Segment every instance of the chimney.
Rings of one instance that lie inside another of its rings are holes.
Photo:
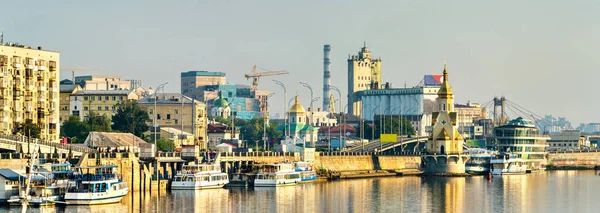
[[[330,76],[331,78],[330,69],[330,49],[331,51],[330,45],[326,44],[324,47],[323,51],[324,55],[324,66],[323,87],[323,110],[325,111],[329,111],[330,97]]]

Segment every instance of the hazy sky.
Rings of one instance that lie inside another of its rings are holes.
[[[271,70],[288,70],[290,75],[276,77],[288,86],[288,98],[298,91],[305,106],[309,104],[308,90],[298,84],[299,80],[311,84],[316,96],[322,96],[323,43],[332,46],[332,84],[345,91],[347,87],[347,56],[356,53],[365,41],[375,57],[382,57],[383,79],[395,86],[415,86],[424,75],[442,73],[443,58],[447,57],[451,83],[457,102],[486,102],[499,94],[540,115],[549,114],[566,117],[574,123],[600,121],[597,79],[600,78],[600,44],[600,3],[592,1],[422,1],[314,1],[310,0],[298,1],[145,1],[11,1],[3,2],[0,17],[0,30],[4,31],[5,41],[14,41],[61,52],[61,67],[102,67],[105,71],[81,73],[115,75],[143,80],[144,86],[153,86],[168,80],[167,91],[180,92],[180,72],[190,70],[224,71],[230,83],[249,84],[242,74],[251,72],[253,64]],[[260,88],[275,92],[271,109],[281,114],[282,90],[268,78],[261,79]],[[61,78],[70,78],[70,72],[62,72]]]

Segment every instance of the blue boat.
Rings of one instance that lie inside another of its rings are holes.
[[[300,172],[301,182],[299,183],[305,183],[314,181],[318,179],[318,175],[316,173],[312,168],[309,163],[305,162],[296,162],[295,165],[295,171]]]

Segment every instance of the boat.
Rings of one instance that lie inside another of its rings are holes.
[[[295,162],[295,171],[300,172],[301,181],[300,183],[314,182],[315,181],[318,179],[318,175],[317,174],[312,168],[309,163],[305,162]]]
[[[492,165],[490,170],[491,170],[492,175],[506,175],[521,174],[525,174],[527,170],[527,165],[525,160],[516,157],[516,155],[505,154],[501,154],[491,160],[490,162]]]
[[[475,174],[486,174],[490,172],[491,162],[490,164],[491,159],[496,155],[492,152],[484,149],[476,148],[471,148],[467,150],[470,155],[470,157],[465,166],[465,171],[466,173]]]
[[[73,174],[72,165],[68,163],[60,163],[56,164],[50,164],[51,172],[40,172],[38,173],[45,177],[45,181],[41,184],[36,185],[33,189],[35,194],[29,199],[29,204],[36,206],[42,206],[53,205],[57,202],[61,202],[64,201],[64,196],[67,190],[68,185],[69,181],[69,177]]]
[[[260,171],[256,176],[254,183],[254,187],[274,187],[296,185],[303,180],[301,180],[300,172],[294,171],[294,165],[289,163],[281,163],[279,164],[270,164],[262,165]]]
[[[217,164],[198,164],[196,165],[184,165],[181,171],[178,171],[178,173],[173,179],[171,185],[171,190],[195,190],[200,189],[221,188],[230,182],[226,173],[221,172],[220,166]]]
[[[115,203],[120,202],[122,198],[128,194],[129,190],[127,183],[120,180],[117,174],[117,166],[96,166],[92,167],[80,167],[76,168],[64,198],[64,204],[71,205],[89,205]],[[90,174],[90,170],[95,171]]]

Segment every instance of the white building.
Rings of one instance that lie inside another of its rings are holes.
[[[229,104],[224,98],[222,94],[223,93],[220,93],[218,98],[213,101],[213,105],[210,110],[210,115],[213,117],[221,117],[227,119],[231,114],[231,110],[229,106]]]

